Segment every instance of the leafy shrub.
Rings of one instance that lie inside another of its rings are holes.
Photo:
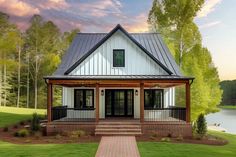
[[[57,139],[61,139],[63,137],[59,134],[58,134],[54,137]]]
[[[22,129],[18,131],[18,136],[21,137],[25,137],[29,135],[29,131],[26,129]]]
[[[31,123],[31,130],[34,131],[38,131],[40,128],[40,117],[37,113],[33,113]]]
[[[180,133],[179,136],[175,139],[178,141],[183,141],[183,137]]]
[[[204,116],[204,114],[200,114],[198,117],[198,118],[196,122],[197,127],[196,132],[198,134],[203,137],[204,136],[206,135],[207,131],[207,125],[206,120]]]
[[[71,132],[71,136],[72,138],[76,138],[81,137],[86,135],[85,131],[81,130],[76,130],[78,131],[73,131]]]
[[[8,132],[9,129],[8,126],[5,126],[3,129],[4,132]]]
[[[171,141],[170,138],[166,137],[167,138],[161,138],[161,142],[170,142]]]

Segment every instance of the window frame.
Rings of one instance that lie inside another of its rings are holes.
[[[113,49],[113,67],[117,68],[121,67],[119,68],[125,67],[125,49]],[[119,66],[120,65],[114,64],[116,63],[115,60],[115,51],[121,51],[123,54],[123,65]]]
[[[144,89],[144,110],[154,110],[163,109],[164,107],[164,89]],[[162,100],[160,106],[161,107],[155,108],[154,107],[154,101],[155,93],[154,95],[155,91],[160,91],[162,94],[161,98]],[[145,94],[147,91],[151,91],[152,97],[150,101],[152,102],[150,102],[152,105],[152,107],[148,106],[147,107]]]
[[[85,110],[94,109],[94,89],[74,89],[74,110]],[[76,107],[77,102],[76,101],[76,92],[78,91],[82,91],[83,95],[83,101],[82,108],[78,107]],[[89,108],[86,104],[86,91],[92,91],[92,106],[89,106]]]

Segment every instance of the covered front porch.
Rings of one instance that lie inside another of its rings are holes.
[[[153,124],[154,123],[171,123],[169,122],[178,123],[190,123],[190,89],[191,79],[187,78],[151,78],[139,79],[135,78],[131,79],[123,79],[125,78],[117,79],[91,79],[85,78],[81,79],[62,79],[64,78],[56,79],[46,78],[48,93],[47,113],[48,123],[54,122],[66,124],[68,122],[79,122],[83,123],[88,122],[96,124],[100,121],[109,120],[137,120],[141,123]],[[58,85],[63,87],[63,98],[62,105],[58,106],[54,106],[53,101],[53,88]],[[175,88],[180,86],[184,87],[184,96],[185,104],[177,104],[175,92]],[[80,100],[78,95],[83,95]]]

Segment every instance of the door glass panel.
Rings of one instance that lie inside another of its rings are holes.
[[[105,104],[106,108],[106,115],[111,116],[112,114],[112,94],[110,90],[109,90],[107,91],[106,91],[105,95],[105,99],[106,103],[105,101],[106,106]]]
[[[127,115],[133,115],[133,91],[129,90],[128,92],[127,90]]]
[[[124,108],[125,110],[125,102],[124,98],[125,96],[124,91],[114,91],[114,115],[118,116],[123,115],[125,115]]]

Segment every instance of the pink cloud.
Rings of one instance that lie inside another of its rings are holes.
[[[146,13],[142,13],[132,19],[131,21],[132,22],[128,24],[124,24],[125,28],[130,32],[148,32],[149,30],[147,21],[147,17]]]
[[[68,3],[64,0],[46,0],[42,2],[39,4],[39,6],[40,8],[45,9],[55,9],[59,10],[62,9],[66,9],[70,7]]]
[[[38,8],[34,8],[30,5],[20,0],[0,0],[0,9],[3,10],[8,13],[16,16],[28,16],[34,14],[39,14],[40,12]]]
[[[102,17],[106,16],[110,14],[114,14],[119,15],[122,13],[120,9],[122,8],[122,4],[117,0],[104,0],[102,1],[97,1],[89,3],[80,3],[79,5],[79,9],[82,11],[84,11],[88,12],[91,16],[98,17]]]

